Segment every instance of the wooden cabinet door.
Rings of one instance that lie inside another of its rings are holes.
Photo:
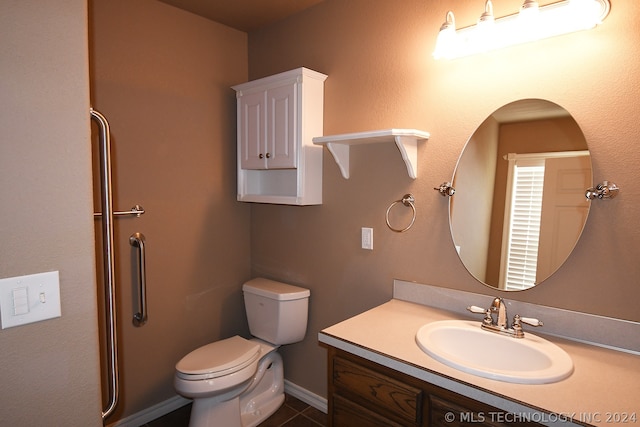
[[[375,363],[329,346],[328,395],[329,427],[389,427],[394,426],[411,427],[458,427],[469,426],[488,427],[537,426],[541,425],[520,416],[512,416],[499,409]]]
[[[331,419],[331,426],[335,427],[406,427],[406,425],[393,421],[362,406],[356,404],[336,394],[333,401],[333,410],[330,415]]]
[[[387,375],[379,371],[373,370],[341,357],[334,357],[332,367],[332,387],[335,392],[354,401],[364,407],[375,408],[375,412],[387,419],[396,421],[398,425],[409,426],[415,426],[420,425],[422,417],[422,404],[423,394],[421,390]]]

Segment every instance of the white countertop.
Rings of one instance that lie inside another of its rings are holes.
[[[455,313],[414,303],[395,299],[321,331],[318,339],[324,343],[360,356],[399,371],[512,413],[548,425],[572,425],[565,420],[572,418],[576,421],[594,425],[619,425],[640,426],[640,356],[633,354],[548,336],[536,330],[534,334],[539,335],[558,345],[570,355],[574,364],[574,371],[570,377],[557,383],[533,385],[508,383],[484,378],[462,372],[436,361],[421,350],[415,342],[415,334],[421,326],[432,321],[463,318]]]

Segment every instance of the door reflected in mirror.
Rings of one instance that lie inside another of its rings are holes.
[[[561,267],[575,246],[581,234],[588,215],[590,204],[584,195],[586,189],[592,185],[591,159],[585,138],[577,123],[565,109],[552,102],[538,99],[526,99],[507,104],[494,112],[482,123],[468,140],[458,161],[452,182],[456,192],[450,199],[449,214],[452,237],[459,256],[468,271],[478,280],[491,287],[503,290],[524,290],[541,283]]]

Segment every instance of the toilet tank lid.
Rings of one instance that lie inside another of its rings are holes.
[[[275,281],[263,278],[255,278],[245,283],[242,288],[244,293],[245,292],[253,294],[276,300],[295,300],[310,297],[310,290],[296,286]]]

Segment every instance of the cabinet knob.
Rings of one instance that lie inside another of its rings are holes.
[[[263,159],[263,157],[264,157],[262,153],[260,153],[258,157],[260,158],[258,159]]]
[[[268,160],[271,156],[270,153],[266,153],[266,157]]]

